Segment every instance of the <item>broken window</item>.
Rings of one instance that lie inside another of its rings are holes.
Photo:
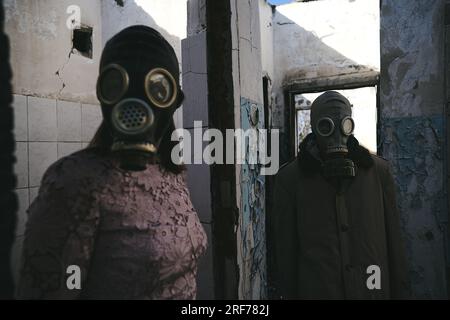
[[[76,53],[88,58],[92,59],[93,55],[93,51],[92,38],[93,30],[91,27],[83,26],[73,30],[73,39],[72,37],[73,45],[73,51]]]

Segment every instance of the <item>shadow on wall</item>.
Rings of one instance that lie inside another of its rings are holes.
[[[181,67],[181,39],[179,36],[171,34],[163,27],[157,24],[154,18],[141,6],[137,4],[135,0],[121,1],[114,0],[116,1],[102,1],[102,33],[103,45],[113,36],[128,26],[140,24],[155,28],[172,46],[176,53]],[[178,23],[176,20],[171,23]],[[188,28],[185,24],[184,29]]]
[[[311,78],[311,80],[304,84],[313,87],[323,84],[330,84],[327,80],[337,76],[350,76],[361,77],[367,73],[371,74],[379,72],[372,66],[362,65],[341,53],[323,42],[324,37],[319,38],[315,32],[306,30],[295,22],[277,11],[274,16],[274,55],[277,66],[275,70],[275,79],[282,79],[281,86],[285,87],[296,82],[301,82]],[[357,47],[358,43],[353,45]]]

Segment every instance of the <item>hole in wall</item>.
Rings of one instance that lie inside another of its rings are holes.
[[[93,53],[92,37],[93,31],[93,27],[83,26],[73,30],[73,35],[72,39],[74,52],[82,56],[92,59]]]
[[[121,7],[124,7],[124,0],[115,0],[116,4]]]

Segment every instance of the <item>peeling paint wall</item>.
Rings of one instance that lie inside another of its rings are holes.
[[[260,175],[260,171],[258,165],[246,164],[241,165],[240,181],[241,189],[241,196],[239,222],[237,237],[238,251],[238,263],[240,267],[240,281],[239,292],[240,298],[249,299],[265,299],[267,295],[266,252],[266,246],[265,239],[266,235],[265,226],[265,177]],[[249,100],[245,98],[241,98],[241,128],[245,130],[250,128],[254,129],[263,128],[264,124],[263,119],[264,111],[262,105]],[[246,147],[245,158],[249,159],[252,148],[259,143],[255,142]],[[259,114],[257,123],[252,122],[255,113]],[[255,140],[259,141],[260,137],[257,135]]]
[[[445,243],[447,239],[448,212],[446,206],[446,196],[444,184],[445,146],[444,106],[445,102],[444,81],[444,1],[436,0],[420,0],[402,1],[383,0],[381,8],[381,91],[380,95],[381,121],[380,136],[381,140],[380,153],[390,161],[397,186],[397,195],[401,218],[401,222],[406,241],[413,295],[417,298],[447,298],[445,266]]]
[[[259,17],[260,21],[261,51],[261,63],[262,71],[263,75],[268,76],[272,80],[274,76],[274,21],[273,21],[275,9],[264,0],[259,0]]]
[[[271,50],[265,46],[270,46],[271,29],[263,28],[262,23],[269,23],[266,12],[262,10],[262,6],[267,6],[266,9],[270,8],[265,1],[249,1],[231,0],[231,22],[232,34],[234,97],[235,103],[235,127],[245,130],[252,128],[264,128],[263,87],[262,76],[271,72],[272,59]],[[238,295],[240,299],[263,299],[267,297],[266,252],[265,227],[265,179],[260,174],[260,167],[256,165],[241,164],[236,166],[236,181],[237,203],[239,214],[237,229],[237,261],[239,268],[239,284]],[[253,144],[246,148],[246,159],[248,159],[249,148],[255,147]],[[255,113],[258,113],[257,122],[252,122],[250,118],[256,119]],[[268,70],[263,70],[263,65]],[[265,47],[261,47],[263,42]]]

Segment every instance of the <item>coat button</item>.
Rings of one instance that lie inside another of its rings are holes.
[[[341,227],[341,231],[343,232],[347,232],[349,230],[349,226],[346,224],[342,224]]]

